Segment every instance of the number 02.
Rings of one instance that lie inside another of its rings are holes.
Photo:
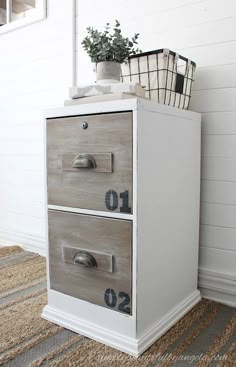
[[[127,293],[123,292],[119,292],[118,297],[122,299],[123,299],[123,301],[119,303],[118,308],[119,311],[129,314],[131,313],[130,304],[130,297]],[[117,304],[117,297],[116,293],[113,289],[109,288],[105,290],[104,296],[104,300],[107,306],[111,308],[115,308]]]

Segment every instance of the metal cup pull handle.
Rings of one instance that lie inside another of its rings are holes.
[[[94,158],[89,154],[83,153],[85,154],[80,154],[76,156],[73,160],[72,165],[73,168],[96,168],[96,162]]]
[[[93,268],[91,267],[97,267],[97,263],[95,258],[89,253],[85,251],[80,251],[76,253],[73,259],[74,264],[77,264],[81,266]]]

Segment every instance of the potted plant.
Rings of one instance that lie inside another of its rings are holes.
[[[135,47],[139,34],[135,33],[131,40],[127,37],[124,37],[121,31],[120,24],[116,19],[115,25],[111,31],[110,24],[107,23],[103,32],[99,32],[99,31],[90,27],[87,28],[87,36],[83,40],[81,44],[90,57],[92,62],[96,64],[97,76],[97,81],[100,83],[120,82],[121,65],[123,62],[127,62],[129,56],[134,55],[142,51]]]

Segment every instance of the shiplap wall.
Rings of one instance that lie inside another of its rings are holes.
[[[44,185],[44,172],[43,151],[44,147],[43,128],[43,110],[51,106],[63,106],[63,102],[68,96],[68,89],[72,82],[72,29],[72,2],[61,0],[58,7],[58,0],[48,0],[48,17],[43,21],[0,35],[0,173],[0,243],[5,245],[18,243],[37,251],[44,252],[45,248],[45,218]]]
[[[80,43],[85,34],[86,26],[92,26],[102,28],[105,23],[117,19],[121,22],[124,32],[128,35],[132,35],[135,31],[140,33],[140,46],[143,51],[167,47],[197,62],[196,80],[193,86],[192,99],[190,109],[202,113],[202,172],[201,195],[200,263],[200,283],[204,295],[227,303],[236,305],[236,2],[232,0],[168,0],[162,1],[150,0],[145,3],[137,0],[118,0],[112,3],[108,0],[90,1],[79,0],[77,12],[77,45],[78,81],[83,82],[94,81],[94,75],[87,56],[81,47]]]

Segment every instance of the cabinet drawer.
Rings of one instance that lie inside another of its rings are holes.
[[[49,210],[49,257],[50,279],[51,288],[55,290],[83,300],[121,312],[131,314],[131,287],[132,221],[114,219]]]
[[[47,159],[48,181],[48,203],[54,205],[58,205],[88,209],[117,212],[132,213],[132,112],[117,113],[50,119],[47,120]]]

